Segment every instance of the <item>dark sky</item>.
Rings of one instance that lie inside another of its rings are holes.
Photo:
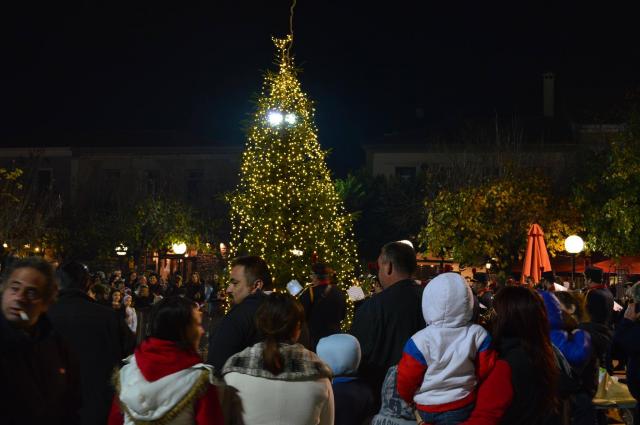
[[[640,82],[640,37],[634,11],[600,2],[598,9],[589,9],[584,2],[512,2],[511,8],[484,5],[480,2],[385,2],[300,0],[296,10],[294,55],[304,71],[300,77],[305,91],[317,102],[317,121],[321,143],[334,151],[329,163],[339,174],[362,163],[363,154],[359,146],[386,133],[422,125],[415,117],[416,108],[423,108],[426,124],[440,124],[495,111],[500,113],[539,114],[541,109],[541,72],[554,71],[565,89],[585,89],[637,87]],[[269,37],[288,32],[289,0],[181,2],[114,1],[23,2],[2,12],[2,140],[5,145],[25,134],[55,135],[67,132],[108,133],[123,131],[167,130],[199,135],[213,144],[242,144],[241,123],[252,110],[250,100],[262,83],[262,71],[272,65],[274,50]]]

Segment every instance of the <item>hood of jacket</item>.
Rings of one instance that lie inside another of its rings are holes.
[[[148,338],[141,343],[139,347],[135,350],[135,360],[142,374],[147,381],[155,381],[164,377],[202,362],[198,354],[191,350],[185,350],[179,347],[175,342],[156,338]]]
[[[422,300],[422,311],[426,324],[430,326],[443,327],[459,327],[468,324],[471,320],[473,312],[473,297],[471,289],[462,276],[456,273],[444,273],[439,275],[429,282],[423,293]]]
[[[361,360],[361,351],[359,342],[354,336],[347,334],[335,334],[320,339],[316,348],[316,353],[321,360],[328,364],[332,371],[334,376],[347,376],[356,374]]]
[[[547,291],[538,291],[541,296],[542,296],[551,330],[562,330],[564,327],[564,321],[563,321],[561,305],[559,301],[556,296],[552,293]]]
[[[119,372],[116,384],[119,399],[125,413],[137,421],[156,421],[168,416],[174,416],[179,414],[202,394],[208,384],[213,382],[211,367],[201,363],[201,359],[195,352],[182,349],[173,342],[154,338],[149,338],[142,343],[136,351],[134,355],[125,360],[126,364]]]

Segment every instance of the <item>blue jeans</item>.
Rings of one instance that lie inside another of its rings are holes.
[[[470,415],[476,403],[472,403],[459,409],[449,411],[434,413],[418,410],[421,417],[427,424],[440,425],[456,425],[465,421]]]

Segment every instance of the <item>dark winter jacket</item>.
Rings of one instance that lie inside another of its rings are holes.
[[[361,346],[362,358],[358,374],[368,382],[375,396],[379,397],[380,392],[384,378],[389,368],[397,364],[402,355],[403,347],[413,334],[425,327],[425,322],[422,313],[422,296],[423,288],[417,285],[412,280],[406,279],[398,282],[367,300],[356,312],[350,333],[357,338]]]
[[[319,339],[340,332],[341,323],[346,314],[346,298],[343,291],[335,285],[320,285],[312,287],[300,296],[300,302],[304,307],[311,340],[311,348],[314,352]]]
[[[256,328],[255,317],[258,308],[266,296],[262,291],[248,296],[239,304],[232,307],[228,313],[222,320],[216,332],[211,335],[209,341],[209,348],[207,362],[214,366],[216,374],[220,374],[224,365],[228,358],[248,347],[252,346],[261,340]]]
[[[58,297],[58,301],[50,307],[49,314],[53,326],[67,340],[74,355],[79,359],[81,380],[83,391],[83,407],[81,411],[82,423],[95,425],[106,424],[113,393],[110,380],[113,371],[125,354],[123,349],[126,327],[117,313],[110,308],[99,305],[89,298],[83,291],[75,289],[67,289],[61,291]]]
[[[362,424],[366,418],[372,417],[376,412],[374,409],[375,404],[373,395],[370,388],[365,382],[358,378],[343,378],[339,377],[334,379],[332,385],[335,403],[335,425],[343,425]]]
[[[171,285],[167,288],[166,295],[167,297],[174,296],[182,296],[182,297],[186,296],[186,290],[185,286],[182,286],[178,287],[175,285]]]
[[[597,390],[598,382],[599,368],[602,367],[608,370],[610,374],[613,374],[611,362],[611,350],[613,338],[613,333],[610,328],[604,325],[592,322],[580,323],[579,327],[589,333],[591,337],[592,347],[592,354],[590,359],[580,375],[582,389],[592,397],[594,396]]]
[[[640,322],[634,322],[626,318],[621,321],[616,330],[614,338],[615,343],[625,354],[627,361],[627,379],[628,387],[631,393],[636,400],[640,401]]]
[[[186,286],[186,297],[200,304],[204,302],[204,285],[200,284],[188,283]]]
[[[37,424],[66,425],[76,425],[80,423],[81,390],[77,359],[70,353],[67,342],[53,329],[46,315],[41,316],[36,326],[35,334],[31,336],[10,326],[0,312],[0,389],[0,422],[4,425],[33,425]]]
[[[602,324],[606,326],[611,326],[613,317],[614,310],[613,312],[614,301],[612,293],[607,288],[602,285],[598,285],[590,288],[587,293],[586,298],[586,309],[591,319],[591,322]]]

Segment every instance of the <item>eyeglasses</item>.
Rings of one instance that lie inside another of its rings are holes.
[[[17,284],[11,284],[8,289],[12,295],[19,295],[21,290],[24,292],[24,297],[31,301],[36,301],[42,298],[42,295],[38,289],[33,287],[23,287]]]

